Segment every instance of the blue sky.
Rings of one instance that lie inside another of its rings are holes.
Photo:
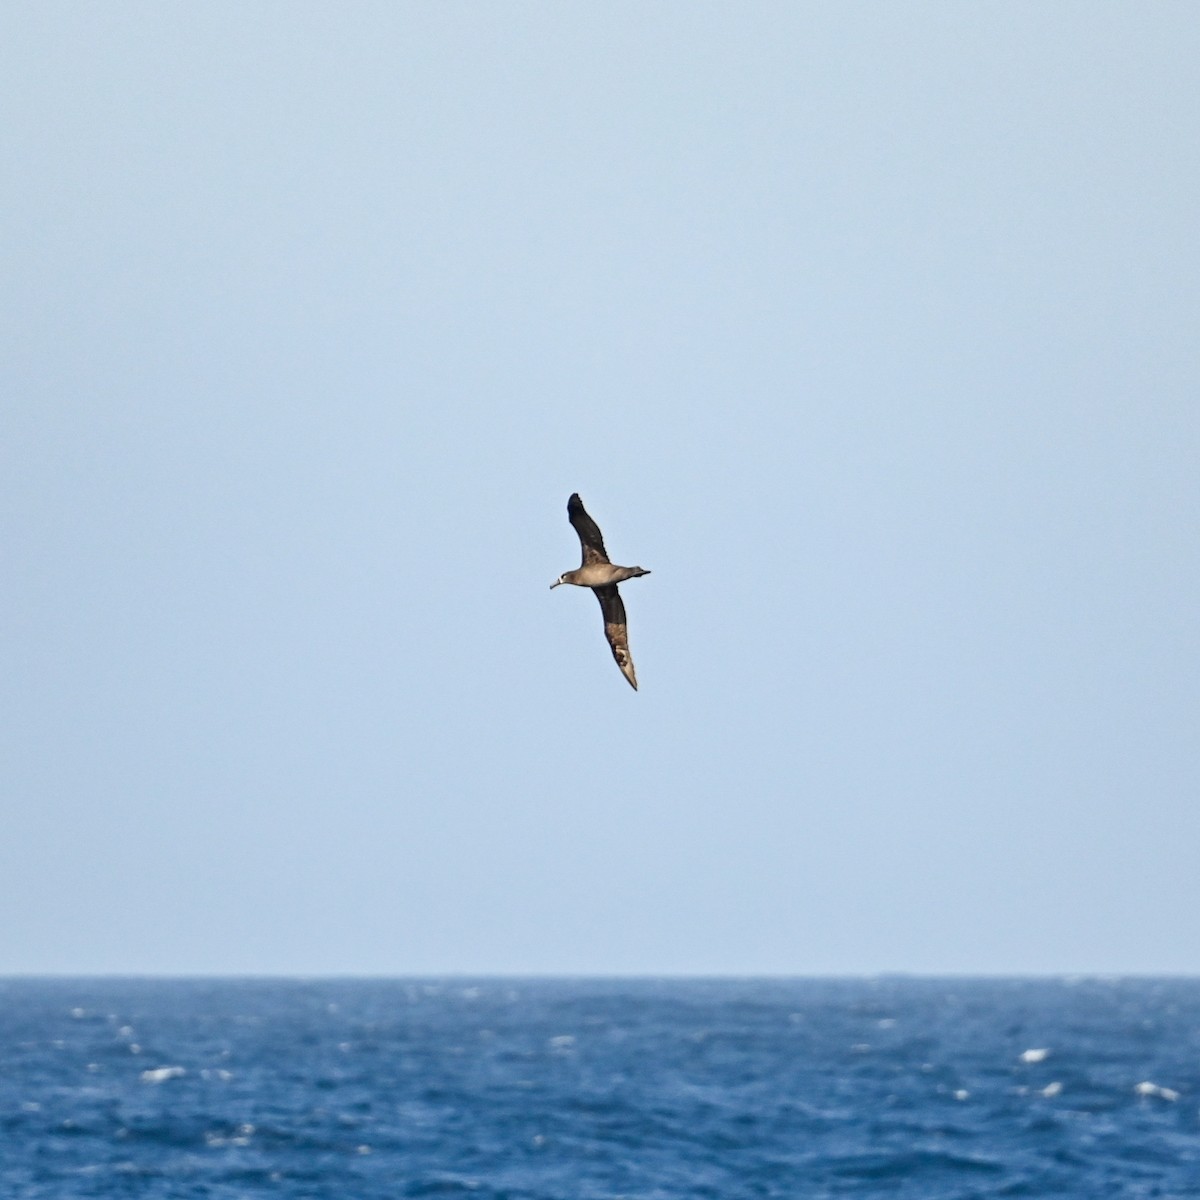
[[[44,4],[0,12],[3,244],[0,477],[3,835],[0,839],[0,972],[537,973],[1200,972],[1200,563],[1200,221],[1200,16],[1191,4],[140,4]],[[617,559],[654,572],[624,586],[639,693],[615,669],[592,596],[547,585],[579,560],[564,504],[579,490]]]

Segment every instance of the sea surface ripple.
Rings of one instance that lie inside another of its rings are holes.
[[[1200,1197],[1200,980],[939,980],[883,977],[851,980],[0,980],[0,1196],[8,1200],[120,1197],[244,1199],[452,1197],[558,1200],[884,1196],[915,1200],[1000,1197]]]

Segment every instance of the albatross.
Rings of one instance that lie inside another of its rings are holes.
[[[578,535],[582,546],[582,560],[580,568],[563,573],[550,588],[565,584],[592,588],[602,610],[606,636],[619,669],[634,689],[638,687],[633,660],[629,652],[626,613],[617,585],[623,581],[652,573],[640,567],[625,567],[612,564],[606,551],[600,529],[586,511],[578,493],[570,495],[567,507],[569,521]]]

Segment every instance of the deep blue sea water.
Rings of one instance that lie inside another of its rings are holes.
[[[886,978],[836,981],[316,981],[0,980],[0,1198],[148,1197],[503,1198],[537,1200],[887,1196],[925,1200],[995,1197],[1200,1197],[1200,980],[930,980]]]

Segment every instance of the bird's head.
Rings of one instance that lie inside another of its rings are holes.
[[[555,582],[550,585],[551,590],[567,582],[565,573],[563,574]]]

